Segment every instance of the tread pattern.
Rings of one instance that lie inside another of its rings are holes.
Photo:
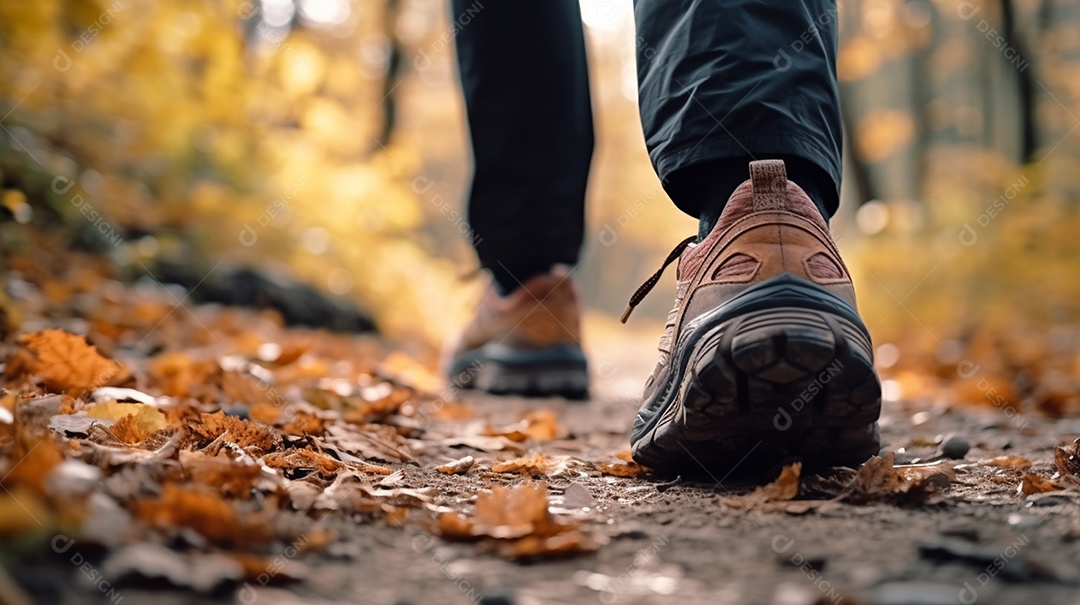
[[[516,350],[512,351],[497,347],[482,347],[465,358],[456,360],[449,374],[450,383],[457,388],[479,390],[498,395],[516,395],[528,397],[547,397],[556,396],[576,400],[588,399],[589,393],[589,381],[587,361],[579,349],[569,350],[565,347],[527,351]]]
[[[632,449],[635,460],[652,468],[682,468],[692,472],[699,462],[711,472],[757,472],[787,459],[800,458],[809,466],[855,465],[878,453],[881,446],[876,424],[880,411],[880,384],[873,366],[871,344],[865,333],[845,318],[820,311],[796,307],[782,307],[748,312],[709,329],[695,343],[676,392],[663,414],[643,435],[636,426]]]

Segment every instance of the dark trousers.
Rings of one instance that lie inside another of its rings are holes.
[[[838,207],[842,140],[836,72],[836,0],[635,0],[640,115],[651,162],[677,207],[701,219],[706,233],[732,191],[748,177],[747,163],[754,159],[785,158],[790,178],[804,188],[828,219]],[[472,142],[475,165],[468,212],[480,262],[506,290],[557,263],[576,265],[583,237],[586,184],[594,141],[583,30],[577,0],[452,0],[457,52]]]

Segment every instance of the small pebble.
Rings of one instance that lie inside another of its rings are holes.
[[[949,434],[943,440],[940,446],[941,452],[943,456],[950,459],[959,460],[964,458],[971,448],[969,441],[961,435]]]

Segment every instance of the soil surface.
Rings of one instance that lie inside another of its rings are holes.
[[[999,411],[886,402],[881,423],[885,451],[896,452],[896,464],[940,460],[943,440],[956,478],[928,500],[857,503],[835,500],[819,506],[745,510],[731,504],[756,486],[753,482],[726,482],[689,468],[686,478],[614,477],[587,468],[545,478],[551,490],[551,509],[559,518],[576,520],[598,546],[595,551],[562,559],[513,562],[470,543],[447,542],[430,531],[435,514],[416,509],[404,523],[330,515],[323,522],[344,537],[327,549],[305,555],[286,548],[279,553],[282,572],[260,581],[236,584],[209,594],[125,584],[118,594],[101,594],[85,571],[58,557],[24,561],[8,571],[27,592],[46,603],[141,603],[380,604],[699,603],[858,604],[1077,603],[1080,593],[1080,498],[1070,489],[1027,496],[1017,491],[1026,472],[1049,478],[1054,472],[1054,448],[1080,436],[1080,421],[1006,416]],[[624,449],[636,404],[629,392],[639,384],[646,362],[628,354],[644,345],[636,341],[609,356],[593,355],[597,378],[593,401],[501,398],[469,393],[459,394],[477,410],[467,422],[510,425],[534,408],[554,411],[566,436],[527,446],[528,451],[580,460],[616,460],[610,454]],[[490,466],[508,454],[435,444],[424,448],[416,464],[395,465],[404,472],[395,487],[435,488],[434,508],[467,512],[479,489],[529,480],[513,474],[490,472]],[[437,473],[433,466],[470,454],[477,460],[466,476]],[[1005,455],[1028,458],[1034,464],[1026,470],[989,466],[984,461]],[[838,470],[825,474],[819,485],[853,473]],[[808,494],[805,476],[799,499]]]

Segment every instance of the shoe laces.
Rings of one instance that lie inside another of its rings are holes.
[[[666,269],[671,263],[678,259],[684,250],[693,243],[697,241],[698,236],[690,236],[676,245],[674,249],[670,252],[660,268],[651,276],[635,291],[631,297],[628,305],[621,318],[621,323],[626,323],[633,310],[656,285]]]

